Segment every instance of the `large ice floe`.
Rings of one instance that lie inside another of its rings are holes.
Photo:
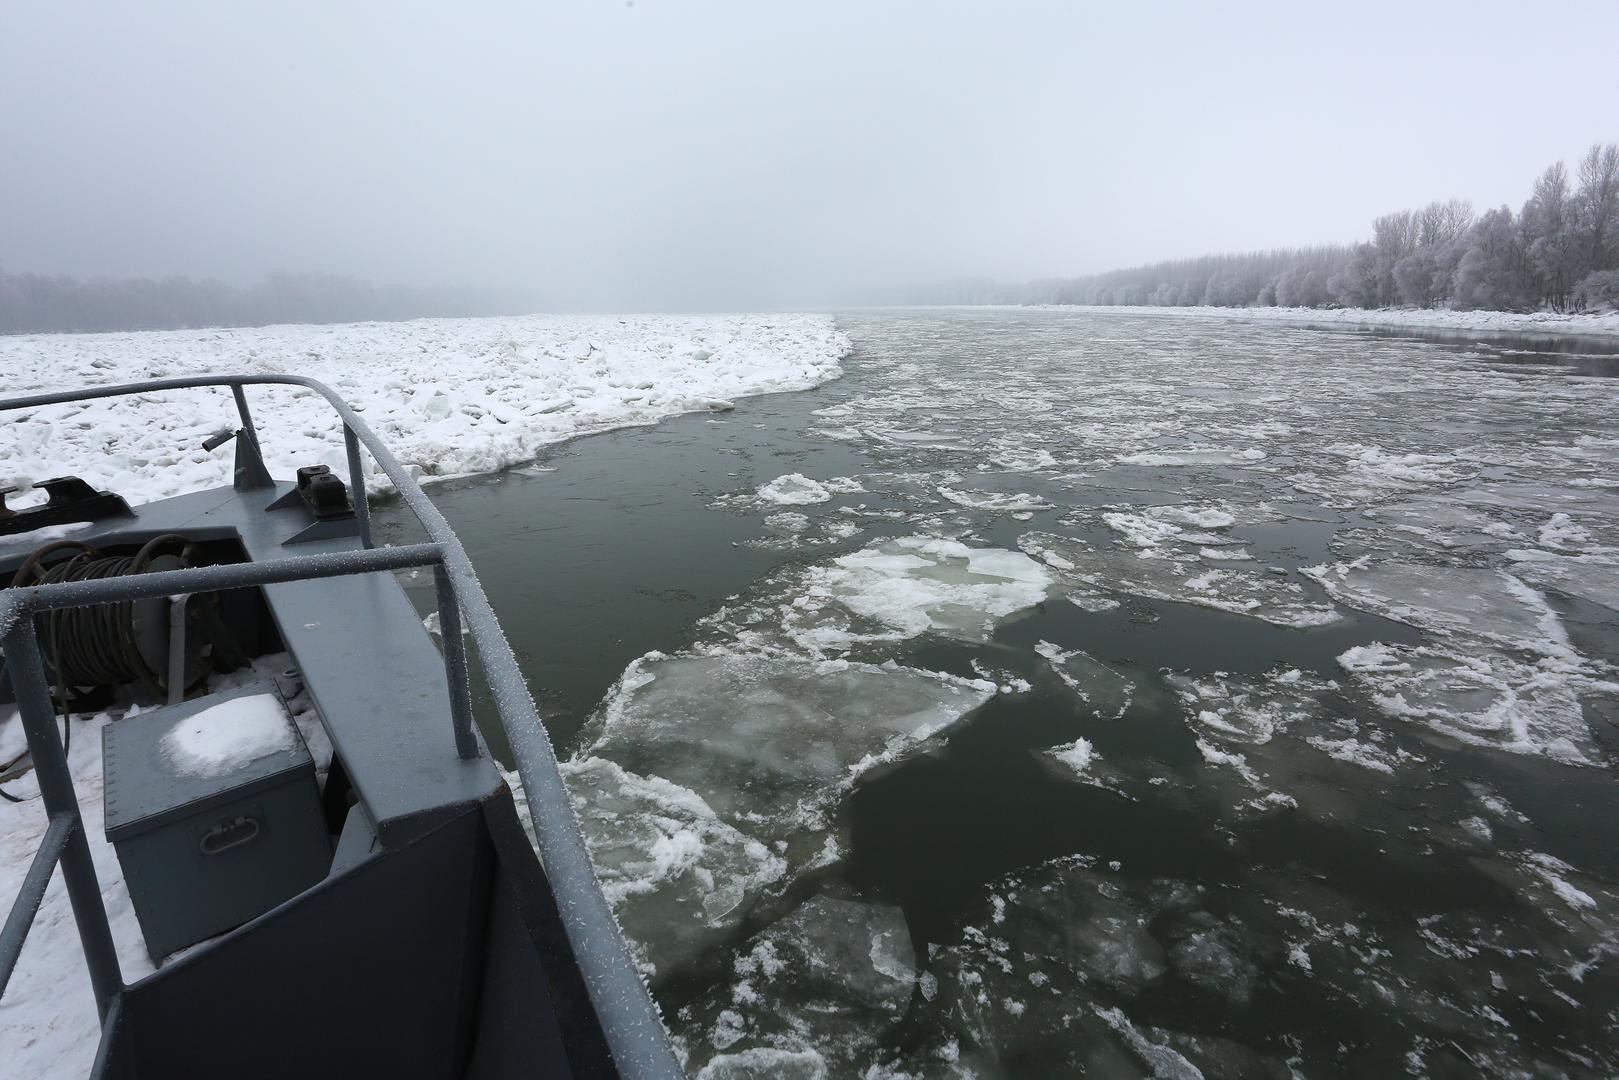
[[[1378,643],[1349,649],[1338,660],[1353,682],[1363,688],[1378,708],[1391,717],[1423,722],[1437,731],[1470,744],[1528,754],[1542,754],[1566,764],[1597,765],[1604,759],[1586,722],[1582,699],[1595,695],[1619,695],[1619,682],[1582,666],[1573,667],[1544,658],[1530,660],[1486,649],[1416,647]]]
[[[110,334],[13,336],[0,339],[0,395],[89,385],[221,373],[298,374],[324,381],[350,402],[404,464],[423,476],[485,472],[531,459],[547,444],[585,433],[652,421],[681,412],[729,408],[739,396],[807,388],[837,376],[849,342],[826,315],[787,314],[703,316],[540,316]],[[25,484],[69,471],[140,502],[230,481],[230,457],[201,450],[203,439],[238,422],[228,391],[173,391],[44,408],[8,418],[0,444],[0,484]],[[341,471],[345,463],[340,421],[325,402],[307,390],[269,387],[248,390],[271,473],[289,476],[299,466],[322,461]],[[388,482],[375,472],[367,482],[380,490]]]
[[[1311,597],[1298,582],[1257,564],[1211,566],[1209,557],[1201,553],[1209,538],[1195,533],[1190,542],[1198,548],[1168,547],[1164,541],[1174,539],[1184,546],[1187,534],[1163,519],[1131,516],[1128,523],[1108,522],[1125,533],[1127,548],[1099,545],[1064,535],[1034,531],[1019,537],[1019,547],[1051,568],[1063,592],[1076,604],[1093,610],[1126,595],[1192,604],[1256,618],[1278,625],[1300,629],[1331,624],[1341,617],[1331,605]],[[1218,559],[1229,557],[1217,551],[1208,553]]]
[[[836,655],[861,645],[897,644],[927,634],[968,642],[984,642],[999,623],[1045,600],[1053,580],[1048,569],[1021,552],[973,545],[940,536],[912,535],[878,541],[858,550],[780,572],[709,620],[711,633],[764,651],[816,656]]]
[[[1417,721],[1463,742],[1519,753],[1544,755],[1569,765],[1599,765],[1604,759],[1585,719],[1585,699],[1619,694],[1619,676],[1610,665],[1589,661],[1574,648],[1561,619],[1544,594],[1506,570],[1372,561],[1365,557],[1354,562],[1313,568],[1307,571],[1343,602],[1432,631],[1444,644],[1421,646],[1375,643],[1350,649],[1340,656],[1339,664],[1382,712],[1395,719]]]
[[[926,739],[947,729],[995,693],[993,684],[900,667],[734,654],[643,658],[630,667],[601,710],[587,743],[564,768],[594,857],[626,929],[653,973],[674,972],[741,925],[761,897],[778,894],[801,871],[836,859],[839,847],[833,814],[838,801],[864,771],[901,758]]]

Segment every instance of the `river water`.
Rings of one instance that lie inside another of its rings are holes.
[[[856,345],[843,378],[820,388],[564,444],[530,467],[438,487],[433,496],[466,542],[550,725],[604,882],[693,1072],[711,1076],[1612,1076],[1619,1070],[1619,378],[1611,344],[1204,322],[1079,311],[969,309],[851,313],[839,319]],[[411,538],[398,515],[382,512],[384,538]]]

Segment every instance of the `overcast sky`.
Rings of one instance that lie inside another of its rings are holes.
[[[0,267],[76,274],[216,276],[240,282],[272,269],[333,271],[392,283],[533,289],[553,308],[712,308],[813,305],[856,288],[972,275],[1012,279],[1079,274],[1177,255],[1363,238],[1374,214],[1450,195],[1518,207],[1540,168],[1619,135],[1619,2],[1331,4],[1212,4],[949,3],[528,0],[521,3],[0,3]]]

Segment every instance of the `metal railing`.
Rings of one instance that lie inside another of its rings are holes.
[[[342,419],[349,477],[362,543],[362,550],[155,572],[117,578],[0,589],[0,636],[49,823],[0,935],[0,995],[12,974],[54,868],[61,865],[102,1020],[124,986],[61,740],[34,629],[35,613],[69,607],[433,565],[457,753],[466,758],[479,753],[472,727],[467,663],[460,626],[463,616],[523,784],[538,848],[563,925],[617,1070],[625,1078],[681,1076],[661,1021],[598,883],[550,742],[520,669],[459,539],[413,478],[346,402],[317,380],[283,374],[167,379],[0,400],[0,412],[169,390],[230,387],[241,421],[237,487],[257,487],[266,474],[243,386],[293,385],[322,395]],[[373,549],[360,449],[363,444],[427,533],[429,544]],[[243,479],[243,457],[258,470]]]

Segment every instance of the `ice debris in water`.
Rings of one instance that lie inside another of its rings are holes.
[[[1218,672],[1206,676],[1172,673],[1166,677],[1194,723],[1208,735],[1239,743],[1263,744],[1296,721],[1308,719],[1321,713],[1320,693],[1337,687],[1296,669],[1278,667],[1257,680]]]
[[[997,621],[1044,600],[1052,579],[1046,569],[1023,553],[975,546],[933,536],[912,536],[887,540],[808,569],[798,597],[784,615],[788,633],[801,645],[817,651],[845,648],[859,641],[901,640],[932,632],[970,641],[986,640]]]
[[[1241,1008],[1259,987],[1262,963],[1277,952],[1267,941],[1255,955],[1253,933],[1232,917],[1200,910],[1201,890],[1170,880],[1141,885],[1092,869],[1088,856],[1070,856],[1002,878],[987,887],[985,917],[963,928],[957,941],[932,950],[920,981],[934,989],[907,1019],[915,1050],[894,1064],[892,1075],[1019,1076],[1018,1066],[1037,1060],[1047,1075],[1139,1076],[1145,1068],[1154,1075],[1198,1075],[1287,1076],[1281,1062],[1226,1040],[1198,1037],[1129,1021],[1122,1008],[1170,979],[1180,979]],[[1192,1072],[1152,1072],[1154,1066],[1177,1061]],[[935,1067],[941,1058],[958,1067],[942,1074]]]
[[[1513,562],[1512,573],[1537,587],[1583,599],[1615,611],[1619,611],[1619,552],[1609,551],[1579,555],[1564,555],[1538,549],[1509,549],[1502,554]]]
[[[989,492],[957,489],[950,487],[940,487],[939,492],[945,499],[957,505],[972,509],[1009,513],[1050,510],[1055,508],[1054,504],[1040,495],[1020,493]]]
[[[1385,1075],[1380,1063],[1436,1045],[1454,1046],[1466,1060],[1497,1062],[1505,1075],[1557,1075],[1557,1053],[1522,1039],[1512,1001],[1533,1001],[1537,1019],[1570,1026],[1570,1044],[1592,1047],[1593,1075],[1608,1075],[1616,1058],[1598,1033],[1606,1026],[1595,1006],[1608,989],[1597,977],[1619,958],[1613,891],[1548,854],[1522,852],[1474,857],[1483,874],[1467,885],[1487,895],[1497,885],[1520,895],[1528,907],[1498,914],[1493,907],[1434,898],[1434,908],[1369,914],[1356,899],[1298,873],[1255,870],[1236,882],[1198,884],[1167,878],[1144,880],[1101,872],[1089,856],[1068,856],[988,884],[980,917],[930,953],[921,982],[932,976],[934,993],[913,1006],[906,1025],[914,1050],[894,1064],[895,1074],[928,1075],[942,1048],[975,1075],[1014,1075],[1018,1064],[1039,1060],[1048,1074],[1261,1077],[1296,1076],[1271,1040],[1245,1042],[1166,1027],[1195,1000],[1233,1020],[1226,1031],[1264,1031],[1278,993],[1305,1010],[1338,1010],[1352,1024],[1399,1017],[1392,1031],[1403,1046],[1377,1042],[1347,1048],[1335,1039],[1306,1036],[1314,1046],[1292,1046],[1354,1075]],[[1493,1011],[1513,1019],[1480,1024]],[[1431,869],[1436,881],[1456,870]]]
[[[1133,681],[1082,650],[1064,650],[1049,641],[1039,641],[1034,647],[1036,652],[1045,659],[1061,681],[1098,715],[1110,719],[1122,718],[1131,705],[1135,689]]]
[[[640,775],[663,777],[697,793],[723,819],[776,839],[818,821],[832,796],[849,785],[859,773],[949,726],[995,693],[994,685],[900,667],[833,661],[790,660],[733,654],[689,657],[647,657],[634,663],[605,702],[598,735],[580,756],[603,756]]]
[[[1119,464],[1158,467],[1247,464],[1263,460],[1268,456],[1265,451],[1256,448],[1232,449],[1213,447],[1147,451],[1119,456],[1116,460]]]
[[[786,873],[786,862],[764,845],[722,821],[698,794],[664,779],[636,775],[603,758],[591,757],[562,764],[562,773],[577,810],[604,893],[649,972],[672,971],[689,963],[740,922],[747,909],[746,901]]]
[[[755,495],[760,501],[784,505],[804,505],[825,502],[831,499],[833,493],[822,483],[798,473],[793,473],[781,476],[760,487]]]
[[[1305,569],[1342,603],[1430,631],[1487,639],[1550,656],[1577,660],[1558,617],[1542,595],[1508,572],[1490,569],[1372,561],[1366,556],[1347,563]]]
[[[680,970],[737,927],[763,895],[778,896],[797,874],[838,857],[830,812],[862,772],[896,759],[957,721],[997,692],[994,684],[898,667],[738,655],[668,657],[653,653],[631,664],[589,728],[590,741],[563,770],[607,892],[646,961],[661,976]]]
[[[1078,774],[1086,774],[1096,757],[1091,742],[1084,738],[1079,738],[1070,743],[1048,748],[1046,753]]]
[[[883,1033],[902,1017],[917,985],[916,959],[904,914],[898,907],[823,896],[809,900],[744,944],[736,954],[729,977],[680,1011],[680,1028],[701,1036],[689,1046],[688,1068],[699,1067],[697,1075],[713,1077],[800,1075],[799,1071],[777,1071],[780,1065],[809,1069],[803,1075],[860,1075],[875,1064]]]
[[[1603,759],[1585,720],[1582,697],[1619,694],[1619,682],[1544,656],[1530,661],[1487,648],[1448,650],[1434,647],[1375,643],[1351,648],[1337,658],[1340,665],[1383,713],[1400,720],[1416,720],[1465,743],[1526,754],[1540,754],[1571,765],[1599,765]]]
[[[1184,555],[1156,547],[1138,552],[1113,548],[1095,547],[1077,539],[1052,533],[1028,532],[1018,539],[1020,549],[1037,557],[1055,572],[1058,586],[1084,607],[1109,598],[1114,593],[1192,604],[1254,617],[1283,627],[1306,628],[1337,622],[1340,616],[1331,606],[1312,600],[1298,583],[1278,577],[1257,568],[1210,568],[1193,554]],[[1167,530],[1175,526],[1153,521]]]

